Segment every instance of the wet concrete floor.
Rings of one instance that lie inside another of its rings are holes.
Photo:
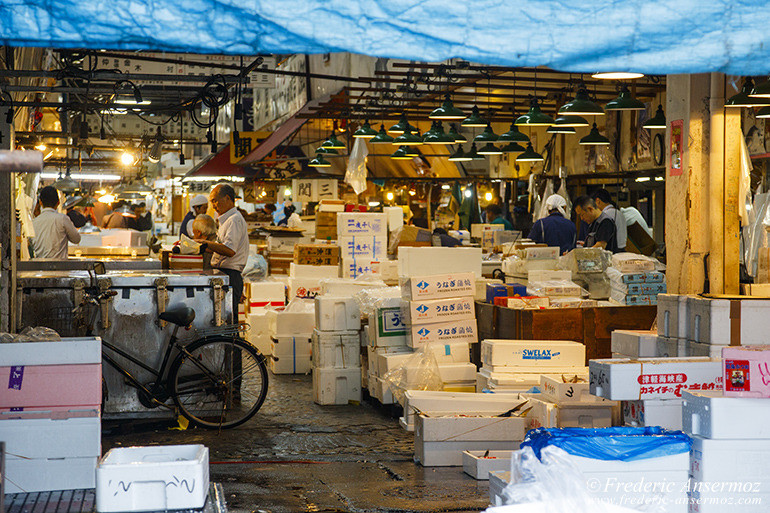
[[[200,443],[209,447],[211,480],[223,484],[229,510],[234,513],[251,512],[283,513],[288,512],[480,512],[488,505],[488,482],[475,480],[464,474],[461,467],[423,467],[413,462],[413,435],[401,429],[391,409],[374,403],[342,406],[320,406],[313,403],[310,376],[271,376],[270,387],[266,402],[254,418],[242,426],[221,432],[202,429],[169,430],[167,425],[132,422],[104,422],[103,451],[115,446]]]

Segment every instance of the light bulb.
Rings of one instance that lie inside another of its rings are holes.
[[[466,189],[464,193],[465,197],[467,198],[471,198],[472,194],[472,193],[470,189]]]
[[[131,153],[127,152],[124,151],[121,156],[121,160],[122,164],[128,166],[133,164],[134,162],[134,157]]]
[[[388,201],[392,201],[394,199],[394,195],[393,192],[389,192],[386,194],[386,198]]]
[[[491,192],[487,192],[486,194],[485,192],[485,200],[487,201],[491,201],[493,198],[493,194]]]
[[[109,204],[114,202],[115,200],[115,196],[111,194],[106,194],[98,198],[99,203]]]
[[[288,196],[287,197],[291,195],[291,190],[290,188],[286,188],[284,191],[284,196]]]

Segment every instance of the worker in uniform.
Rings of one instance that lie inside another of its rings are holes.
[[[32,220],[35,234],[32,240],[33,253],[35,258],[45,258],[68,259],[68,241],[77,244],[82,239],[69,216],[56,211],[59,201],[58,190],[52,186],[46,186],[39,192],[39,201],[42,208],[40,214]]]
[[[567,218],[566,209],[567,204],[565,199],[561,196],[557,194],[553,194],[546,199],[546,207],[549,215],[535,222],[527,237],[538,243],[543,243],[549,246],[558,246],[560,249],[560,254],[564,254],[575,248],[576,242],[576,228],[574,223]]]
[[[193,232],[192,225],[194,220],[198,215],[206,213],[208,208],[208,199],[205,195],[197,195],[190,200],[190,209],[185,216],[182,221],[180,229],[180,237],[182,234],[192,238],[193,236]]]
[[[617,245],[617,229],[612,217],[598,207],[592,198],[586,196],[582,196],[575,200],[574,208],[581,220],[588,224],[587,234],[585,242],[585,247],[597,247],[605,249],[614,253],[621,252]]]
[[[503,224],[505,230],[513,230],[513,225],[503,216],[502,209],[499,205],[493,203],[487,206],[486,211],[486,218],[490,224]]]
[[[626,219],[624,215],[614,202],[611,197],[610,193],[605,189],[601,188],[593,192],[591,196],[598,208],[608,217],[612,219],[616,230],[616,241],[618,252],[624,252],[627,244],[627,228]]]

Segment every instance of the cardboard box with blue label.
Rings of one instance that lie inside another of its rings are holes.
[[[443,344],[451,342],[461,342],[474,343],[478,341],[476,321],[475,318],[451,322],[446,322],[423,325],[416,325],[411,327],[411,336],[408,340],[408,345],[414,348],[422,347],[426,344]]]
[[[585,346],[578,342],[568,341],[487,339],[481,342],[481,359],[484,365],[492,370],[504,367],[534,368],[544,371],[548,369],[580,367],[585,365]]]
[[[456,321],[475,318],[475,306],[473,296],[433,300],[411,301],[403,301],[402,306],[405,322],[411,326],[441,322]]]
[[[413,276],[401,278],[401,290],[403,299],[413,301],[452,298],[470,296],[474,296],[475,292],[475,277],[474,273],[453,273],[449,274]]]
[[[406,346],[409,337],[408,328],[404,321],[399,299],[395,298],[387,298],[379,301],[376,305],[374,319],[370,315],[369,324],[369,345],[377,347]]]

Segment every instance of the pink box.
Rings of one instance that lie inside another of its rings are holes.
[[[722,349],[722,354],[724,374],[724,397],[759,397],[770,398],[770,345],[752,345],[750,346],[728,346]]]
[[[101,404],[102,380],[101,363],[96,364],[7,366],[0,367],[0,409],[11,408],[35,409],[72,408],[99,408]]]

